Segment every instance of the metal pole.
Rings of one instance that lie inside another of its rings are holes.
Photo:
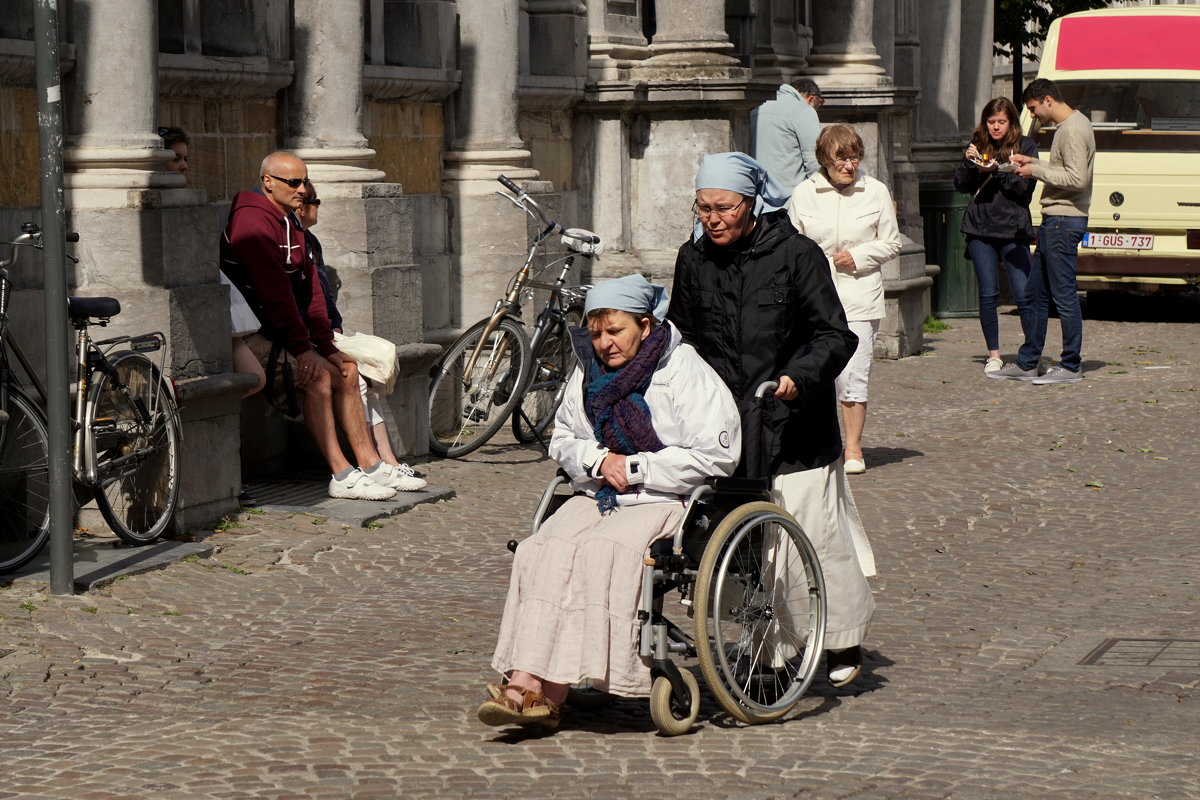
[[[49,431],[50,549],[50,585],[53,594],[72,594],[74,587],[72,540],[74,508],[71,473],[68,356],[67,282],[65,264],[65,219],[63,177],[63,128],[58,43],[57,0],[35,0],[35,51],[40,153],[47,380],[47,414]]]

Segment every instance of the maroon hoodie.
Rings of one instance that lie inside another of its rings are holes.
[[[263,324],[261,333],[273,342],[281,343],[294,357],[313,348],[324,357],[336,352],[322,291],[316,278],[314,265],[308,256],[303,231],[292,217],[281,210],[267,197],[258,192],[240,190],[234,198],[220,246],[222,271],[241,292]]]

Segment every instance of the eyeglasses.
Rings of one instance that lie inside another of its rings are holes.
[[[708,218],[714,213],[723,219],[729,219],[745,202],[745,197],[735,206],[722,206],[712,207],[699,205],[698,202],[694,202],[692,208],[693,213],[702,218]]]
[[[290,188],[295,189],[303,185],[306,186],[310,185],[310,181],[307,177],[299,178],[282,178],[278,176],[268,174],[263,177],[270,177],[275,180],[280,181],[288,185]]]
[[[857,157],[841,158],[836,158],[833,162],[834,166],[840,168],[852,164],[856,166],[862,162],[862,156],[855,156]]]
[[[311,200],[305,200],[303,204],[306,206],[318,207],[322,204],[320,199],[313,199]]]

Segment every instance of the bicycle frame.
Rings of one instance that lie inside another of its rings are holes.
[[[73,388],[73,424],[72,469],[75,480],[90,486],[96,485],[99,479],[91,459],[86,456],[94,451],[95,431],[85,423],[95,411],[95,398],[89,398],[90,379],[94,372],[103,370],[130,400],[144,424],[150,423],[158,409],[146,409],[140,399],[132,396],[106,355],[118,346],[128,343],[130,351],[142,353],[162,351],[156,367],[160,376],[164,374],[165,358],[165,336],[160,332],[121,336],[93,342],[88,331],[89,322],[81,318],[72,322],[76,330],[76,382]],[[0,262],[0,377],[6,388],[13,381],[7,356],[8,350],[13,353],[44,407],[48,401],[47,387],[19,344],[8,330],[8,309],[11,291],[11,282],[6,267],[16,261],[16,250],[10,259]],[[15,247],[23,245],[35,246],[40,233],[26,233],[10,244]],[[123,461],[136,459],[139,453],[131,453],[110,463],[120,465]],[[106,325],[106,319],[94,324]]]
[[[484,344],[504,316],[511,314],[520,317],[521,295],[528,289],[544,289],[552,292],[549,306],[557,298],[561,298],[567,275],[574,262],[575,254],[563,257],[563,266],[556,281],[551,284],[530,280],[533,262],[540,246],[550,235],[562,231],[561,226],[547,219],[537,204],[522,191],[516,199],[501,192],[497,192],[528,213],[541,219],[547,225],[534,239],[523,265],[516,275],[512,287],[505,298],[497,302],[496,306],[484,329],[478,345],[468,361],[462,374],[471,375]],[[531,344],[535,350],[540,339],[535,339]],[[542,324],[539,314],[538,326]],[[540,329],[535,331],[535,338]]]

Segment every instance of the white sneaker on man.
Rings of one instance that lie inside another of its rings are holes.
[[[406,475],[397,468],[381,461],[377,466],[364,472],[370,480],[397,491],[410,492],[419,491],[425,488],[428,482],[414,475]]]
[[[333,498],[346,499],[375,500],[384,500],[392,498],[396,493],[395,489],[374,480],[359,468],[353,468],[344,478],[331,477],[328,489],[329,496]]]

